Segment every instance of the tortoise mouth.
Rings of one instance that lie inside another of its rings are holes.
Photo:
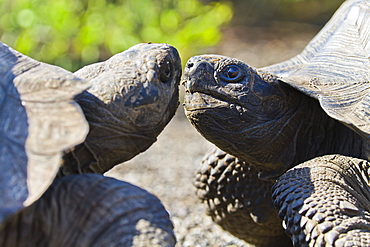
[[[208,94],[200,92],[195,92],[191,93],[187,92],[185,95],[184,102],[184,106],[185,110],[189,111],[193,111],[205,109],[211,109],[221,107],[229,107],[229,102],[227,101],[216,98]]]

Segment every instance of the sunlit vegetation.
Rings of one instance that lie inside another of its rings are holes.
[[[192,55],[208,47],[215,46],[220,40],[222,36],[221,27],[230,21],[233,15],[231,2],[217,1],[201,2],[197,0],[0,0],[0,41],[35,59],[60,66],[73,71],[87,64],[106,59],[113,54],[120,52],[135,44],[142,42],[165,42],[173,45],[179,50],[184,61]]]

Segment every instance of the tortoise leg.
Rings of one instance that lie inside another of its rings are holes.
[[[213,148],[204,158],[200,168],[196,175],[194,183],[197,189],[197,195],[206,206],[207,214],[211,216],[212,220],[218,224],[225,230],[248,243],[258,246],[292,246],[291,241],[284,231],[282,226],[282,222],[277,215],[278,211],[273,207],[271,197],[271,188],[273,183],[258,179],[256,170],[251,166],[224,152],[217,148]]]
[[[295,246],[370,246],[370,198],[369,177],[370,163],[364,160],[338,155],[327,155],[306,162],[290,170],[280,177],[274,187],[273,199],[275,205],[279,210],[279,215],[284,221],[286,228],[286,232],[290,235]]]
[[[60,179],[56,179],[51,186],[38,201],[9,218],[0,228],[0,246],[88,246],[174,246],[176,242],[173,231],[173,226],[166,211],[158,199],[153,195],[144,190],[125,182],[95,174],[84,174],[67,176]]]

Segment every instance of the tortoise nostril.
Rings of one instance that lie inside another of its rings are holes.
[[[188,64],[187,62],[187,68],[189,69],[193,67],[194,65],[194,63],[193,62],[189,62]]]

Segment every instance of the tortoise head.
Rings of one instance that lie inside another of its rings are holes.
[[[188,61],[185,70],[185,79],[184,84],[186,92],[184,107],[189,120],[203,136],[223,150],[236,156],[240,159],[256,166],[260,171],[260,177],[267,178],[274,178],[282,173],[291,166],[294,159],[294,152],[289,152],[290,139],[294,136],[294,127],[288,126],[289,117],[297,104],[297,93],[287,85],[281,83],[273,76],[259,73],[248,65],[236,59],[217,55],[204,55],[193,57]]]
[[[132,47],[124,53],[125,59],[125,63],[132,63],[126,68],[129,69],[129,79],[126,79],[126,83],[121,85],[121,94],[117,95],[113,98],[119,105],[122,112],[129,123],[127,127],[132,131],[139,130],[141,133],[151,131],[155,132],[156,137],[162,129],[170,120],[175,113],[179,103],[179,88],[178,88],[182,70],[180,57],[177,51],[173,46],[165,44],[156,44],[150,43],[148,44],[139,44]]]
[[[85,79],[90,81],[92,86],[88,89],[88,93],[92,94],[110,114],[121,121],[119,125],[125,132],[142,131],[146,132],[156,128],[169,120],[174,114],[178,105],[178,87],[181,74],[181,62],[177,50],[172,46],[165,44],[137,44],[124,52],[117,54],[105,62],[91,65],[86,67],[75,73]],[[85,95],[79,96],[79,103],[84,100]],[[93,113],[94,117],[99,117],[105,113],[97,114]],[[105,121],[101,124],[107,124]]]
[[[87,66],[76,72],[78,76],[90,82],[91,86],[88,90],[77,96],[77,101],[81,106],[89,123],[90,131],[84,143],[74,148],[73,152],[64,156],[65,164],[65,174],[75,173],[78,171],[68,171],[68,169],[83,171],[102,173],[110,169],[115,165],[130,159],[139,153],[145,151],[151,144],[155,142],[157,137],[174,115],[179,103],[179,83],[181,75],[181,61],[177,51],[172,45],[162,44],[146,43],[136,45],[125,51],[115,55],[104,62]],[[78,160],[79,166],[75,165],[74,159]]]

